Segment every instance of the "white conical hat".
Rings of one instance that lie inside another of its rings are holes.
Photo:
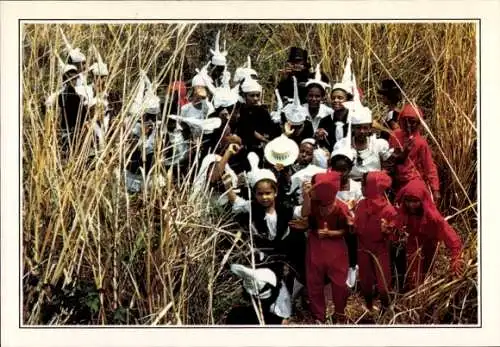
[[[279,93],[279,89],[275,89],[275,93],[277,101],[277,106],[276,111],[272,111],[271,113],[271,117],[274,123],[281,123],[281,115],[283,108],[283,102]]]
[[[277,285],[277,277],[275,273],[271,270],[267,268],[262,268],[254,269],[244,266],[240,264],[232,264],[230,268],[232,272],[243,280],[243,286],[250,295],[259,297],[261,299],[268,299],[271,295],[271,289],[264,292],[261,292],[264,287],[268,284],[274,287],[278,286]]]
[[[363,106],[360,99],[359,91],[357,87],[356,79],[354,74],[352,74],[353,80],[352,78],[353,101],[343,103],[344,105],[349,111],[349,116],[351,125],[368,124],[372,124],[372,114],[371,110],[367,107]]]
[[[262,86],[255,80],[251,78],[245,78],[245,79],[241,85],[241,88],[244,93],[255,92],[262,92]]]
[[[260,181],[265,179],[270,180],[277,183],[276,177],[272,171],[267,169],[260,169],[258,166],[260,160],[256,153],[251,152],[246,156],[250,166],[250,170],[246,173],[248,180],[249,185],[253,188]]]
[[[349,52],[344,68],[343,76],[342,79],[342,83],[349,85],[351,84],[353,79],[352,68],[352,59]]]
[[[196,69],[197,74],[194,76],[191,83],[192,87],[207,87],[208,84],[213,82],[212,78],[208,75],[208,68],[210,64],[210,62],[207,63],[207,64],[200,69]]]
[[[215,45],[214,49],[209,49],[212,54],[211,62],[213,65],[220,66],[225,66],[226,64],[226,59],[227,51],[225,51],[221,52],[219,48],[220,31],[217,32],[216,38]]]
[[[70,64],[66,64],[57,53],[55,50],[54,52],[53,52],[56,57],[58,61],[58,65],[63,75],[70,71],[73,71],[78,72],[78,70],[76,66]]]
[[[253,75],[258,76],[257,72],[253,69],[251,67],[251,60],[250,56],[247,56],[247,61],[246,66],[238,67],[235,72],[234,74],[233,81],[235,83],[240,83],[246,78],[252,78]]]
[[[235,105],[238,102],[239,96],[237,92],[231,89],[229,84],[230,80],[230,73],[226,67],[223,74],[222,83],[219,88],[215,88],[213,95],[213,100],[212,100],[214,108],[216,109],[220,107],[227,107]]]
[[[98,76],[108,76],[109,72],[108,69],[107,64],[104,63],[100,54],[95,46],[93,44],[93,48],[97,58],[97,62],[90,66],[89,70],[92,71],[93,75]]]
[[[342,81],[334,84],[332,88],[332,90],[340,89],[346,92],[347,93],[352,94],[353,92],[353,77],[351,65],[352,65],[352,60],[349,52],[349,54],[345,63]]]
[[[79,63],[87,60],[86,59],[85,55],[80,51],[80,48],[73,48],[72,46],[66,37],[62,29],[62,28],[59,27],[62,37],[69,55],[73,63]]]
[[[306,119],[308,115],[307,109],[301,105],[299,97],[298,89],[297,80],[295,76],[293,76],[294,88],[294,95],[293,102],[288,104],[284,107],[282,111],[285,115],[289,123],[293,125],[298,125],[303,124]]]
[[[323,81],[322,82],[321,75],[320,64],[317,64],[316,66],[315,75],[314,79],[309,79],[306,84],[306,88],[307,87],[312,84],[316,84],[320,86],[324,90],[331,87],[329,84]]]
[[[145,71],[141,70],[139,79],[137,92],[134,98],[134,100],[129,110],[129,113],[135,116],[139,115],[143,112],[144,108],[144,104],[146,91],[146,86],[148,79]]]

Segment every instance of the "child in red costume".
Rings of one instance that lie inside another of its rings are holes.
[[[336,195],[340,187],[340,174],[335,171],[315,175],[310,183],[306,183],[303,190],[304,200],[302,208],[302,217],[309,217],[309,224],[310,228],[307,241],[306,262],[306,281],[311,311],[317,321],[324,322],[325,318],[325,301],[324,290],[325,278],[329,279],[332,284],[332,292],[337,322],[345,322],[345,308],[347,303],[348,291],[345,281],[347,275],[348,263],[347,248],[343,236],[348,227],[349,219],[349,212],[346,204],[336,201]]]
[[[392,180],[384,171],[373,171],[364,175],[362,189],[365,199],[360,200],[356,208],[354,226],[355,231],[358,236],[358,258],[360,285],[361,292],[365,299],[366,307],[371,311],[373,307],[374,293],[373,288],[376,284],[382,306],[386,309],[389,305],[389,293],[391,285],[390,246],[391,233],[397,222],[397,212],[385,195],[386,190],[391,187]]]
[[[390,147],[395,149],[394,155],[395,163],[395,176],[396,180],[395,185],[396,190],[399,190],[409,182],[415,179],[420,179],[430,186],[434,201],[440,200],[440,192],[439,179],[437,169],[432,157],[431,150],[425,138],[421,136],[419,129],[420,123],[420,119],[423,119],[423,113],[419,107],[414,107],[407,103],[402,109],[399,115],[399,124],[400,128],[394,131],[389,141]]]
[[[401,189],[396,199],[399,206],[398,212],[401,225],[408,235],[407,244],[407,281],[408,289],[414,288],[423,282],[425,276],[429,271],[437,250],[438,241],[443,241],[445,245],[451,253],[451,270],[456,275],[460,275],[462,263],[461,258],[462,243],[459,237],[455,231],[442,216],[432,201],[430,194],[424,183],[420,180],[414,180]]]

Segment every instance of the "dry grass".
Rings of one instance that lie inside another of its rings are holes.
[[[126,144],[122,139],[127,129],[120,130],[108,141],[106,149],[95,162],[95,170],[88,170],[86,159],[91,147],[91,136],[86,132],[67,161],[58,155],[56,129],[57,110],[49,110],[46,115],[41,114],[39,105],[43,97],[55,91],[60,82],[53,50],[62,51],[62,42],[55,25],[29,25],[24,28],[23,93],[23,226],[24,324],[217,324],[231,304],[238,300],[239,286],[223,266],[234,259],[242,259],[245,249],[233,227],[221,213],[209,210],[205,199],[197,199],[194,205],[188,202],[191,177],[186,177],[182,186],[153,187],[137,196],[127,196],[122,175],[116,176],[113,171],[124,167]],[[476,144],[476,84],[475,27],[471,24],[343,24],[335,25],[287,24],[215,25],[142,24],[138,25],[63,25],[66,35],[92,59],[89,47],[93,42],[112,70],[106,88],[123,92],[125,110],[129,105],[138,77],[139,68],[146,70],[156,83],[163,85],[183,75],[184,79],[207,59],[209,34],[220,27],[226,39],[231,70],[243,63],[250,54],[265,89],[265,102],[271,103],[280,68],[290,45],[301,45],[309,50],[313,65],[321,60],[323,70],[334,80],[341,76],[344,59],[349,49],[354,57],[354,71],[377,118],[383,114],[383,107],[376,93],[379,80],[392,76],[405,82],[404,93],[424,108],[429,135],[444,186],[442,208],[448,216],[460,211],[451,221],[466,242],[467,272],[463,279],[449,279],[445,273],[446,262],[441,254],[436,269],[423,287],[396,300],[394,315],[379,318],[379,323],[474,323],[477,318],[477,279]],[[351,321],[356,322],[362,314],[359,298],[353,297],[348,309]],[[158,171],[168,176],[159,166]]]

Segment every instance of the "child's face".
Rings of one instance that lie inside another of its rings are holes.
[[[410,196],[406,196],[404,199],[404,204],[405,208],[408,212],[410,214],[416,215],[417,213],[418,215],[421,210],[422,206],[421,202],[418,198]]]
[[[275,201],[276,196],[276,192],[273,186],[270,182],[266,181],[261,181],[256,184],[256,189],[255,196],[258,203],[262,206],[266,208],[273,206]]]
[[[360,125],[355,125],[351,128],[353,128],[353,131],[354,137],[359,139],[364,138],[370,135],[372,127],[371,124],[358,124]]]
[[[323,97],[321,91],[319,87],[311,87],[308,92],[307,97],[307,101],[309,106],[313,108],[318,108],[320,104]]]
[[[335,90],[331,93],[331,98],[332,106],[334,110],[338,110],[344,108],[343,102],[344,103],[347,99],[347,94],[342,90],[337,90],[339,89]]]
[[[412,118],[403,118],[402,121],[403,125],[403,129],[407,134],[411,134],[418,130],[420,123],[418,119]]]
[[[299,152],[298,163],[304,165],[309,164],[312,162],[314,149],[312,145],[308,143],[303,143],[305,144],[301,144],[299,148]]]
[[[260,101],[261,93],[259,92],[250,92],[246,94],[246,103],[249,105],[258,105]]]

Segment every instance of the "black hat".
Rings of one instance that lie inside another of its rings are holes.
[[[308,51],[297,47],[291,47],[289,53],[288,62],[302,61],[307,62],[308,56]]]
[[[381,85],[382,86],[378,89],[378,93],[384,95],[392,95],[400,93],[400,87],[402,90],[403,86],[403,85],[401,81],[396,79],[397,80],[389,79],[382,80]],[[398,87],[399,84],[399,89]]]

